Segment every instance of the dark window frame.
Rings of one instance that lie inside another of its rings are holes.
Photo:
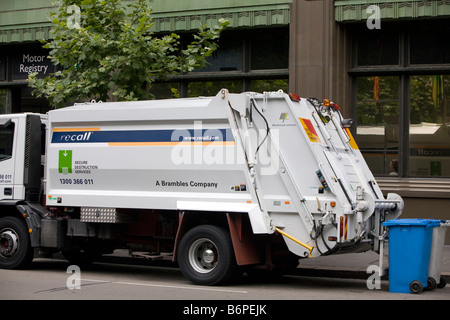
[[[14,151],[14,141],[15,127],[15,123],[10,120],[7,121],[0,125],[0,162],[8,160],[12,158]]]
[[[253,33],[264,34],[265,30],[270,30],[273,32],[283,32],[289,37],[289,26],[282,26],[280,27],[249,29],[236,29],[224,31],[224,34],[229,33],[227,36],[238,35],[240,34],[243,42],[242,48],[243,52],[242,57],[242,70],[238,71],[202,71],[198,70],[185,74],[168,77],[167,81],[158,83],[178,83],[178,92],[180,98],[185,98],[190,96],[189,91],[189,82],[195,82],[222,81],[242,81],[242,92],[250,91],[252,80],[264,80],[283,79],[289,82],[289,61],[286,62],[287,68],[279,69],[263,69],[251,70],[251,41]],[[286,48],[287,54],[287,60],[289,59],[289,45],[288,43]],[[275,91],[280,88],[274,88]]]
[[[357,39],[361,31],[365,26],[359,25],[351,30],[351,68],[347,71],[351,78],[351,115],[353,119],[357,119],[357,81],[358,77],[367,76],[398,76],[399,82],[399,110],[398,114],[399,134],[399,147],[398,151],[399,165],[399,178],[418,178],[410,174],[410,110],[410,77],[414,75],[450,75],[450,63],[436,64],[431,63],[427,64],[411,64],[410,58],[411,48],[411,39],[414,35],[414,31],[421,28],[422,24],[415,22],[412,23],[403,23],[383,24],[384,32],[389,32],[389,30],[397,30],[399,35],[398,39],[399,45],[399,58],[398,65],[368,65],[362,66],[358,65],[358,43]],[[441,24],[433,22],[424,22],[429,24],[435,28],[439,28]],[[352,133],[356,135],[357,122],[352,129]],[[440,177],[432,176],[425,176],[436,178],[449,178],[445,176]],[[386,176],[383,174],[375,176]]]

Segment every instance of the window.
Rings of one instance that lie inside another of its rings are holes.
[[[450,39],[450,27],[447,26],[443,26],[438,28],[424,28],[420,30],[415,30],[414,35],[410,35],[410,64],[441,64],[450,63],[450,42],[447,40]]]
[[[193,71],[196,72],[212,72],[235,71],[243,71],[243,40],[242,36],[238,36],[233,34],[228,34],[224,32],[218,42],[219,47],[207,60],[208,63],[206,67]]]
[[[283,32],[284,29],[276,29],[271,31],[257,32],[250,37],[251,47],[251,70],[288,69],[289,51],[289,35],[287,32]]]
[[[5,81],[6,79],[6,64],[7,58],[6,60],[6,55],[2,54],[0,54],[0,81]],[[4,50],[2,46],[2,51]]]
[[[357,59],[356,64],[359,66],[388,65],[399,65],[399,36],[398,31],[390,31],[388,32],[373,30],[362,29],[365,30],[357,36]]]
[[[357,121],[356,138],[360,149],[374,174],[385,175],[389,174],[394,175],[398,173],[391,169],[390,164],[393,160],[398,158],[399,144],[399,109],[398,88],[399,78],[392,76],[373,76],[371,77],[359,77],[357,80]]]
[[[179,84],[177,83],[152,83],[150,87],[150,94],[152,94],[155,99],[161,99],[178,98],[180,97],[179,88]]]
[[[450,178],[450,45],[447,40],[450,36],[450,28],[446,23],[437,20],[424,22],[417,21],[387,24],[382,30],[370,30],[359,28],[354,28],[352,67],[349,72],[352,77],[353,103],[353,114],[358,125],[353,129],[359,146],[370,168],[376,176],[397,175],[404,178],[412,177],[428,178],[433,177]],[[397,162],[397,173],[393,173],[390,163]]]
[[[242,71],[245,69],[258,70],[288,69],[289,51],[289,34],[285,28],[274,28],[276,29],[253,30],[246,32],[224,32],[218,42],[219,46],[218,50],[214,52],[212,56],[207,59],[208,64],[205,68],[199,69],[193,72],[212,72],[235,71]],[[251,58],[246,62],[245,54]]]
[[[228,89],[230,93],[238,93],[242,92],[242,81],[206,81],[202,82],[189,82],[188,87],[189,97],[210,96],[214,96],[218,94],[220,90],[224,88]]]
[[[418,75],[410,77],[410,113],[409,136],[409,175],[418,177],[427,176],[441,176],[450,177],[450,75]]]
[[[215,96],[223,87],[234,93],[239,93],[245,91],[254,91],[258,92],[283,90],[288,93],[289,63],[289,27],[273,27],[273,28],[255,29],[227,30],[222,33],[218,42],[219,48],[207,60],[208,64],[203,68],[184,74],[169,77],[168,82],[152,84],[150,91],[156,99],[182,97]],[[180,41],[188,43],[191,35],[185,34]]]
[[[263,93],[261,92],[268,91],[277,91],[281,89],[285,92],[289,92],[288,79],[265,79],[261,80],[251,80],[250,82],[250,86],[249,91],[258,92]]]
[[[0,114],[5,114],[7,113],[6,102],[6,93],[7,89],[0,89]]]
[[[0,161],[3,161],[11,158],[13,150],[14,132],[14,123],[12,123],[9,119],[8,121],[2,124],[0,124]]]

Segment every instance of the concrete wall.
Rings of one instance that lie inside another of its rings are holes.
[[[306,97],[315,97],[319,99],[330,98],[334,102],[340,105],[347,117],[350,113],[350,78],[347,72],[350,56],[350,51],[344,26],[335,22],[334,15],[335,11],[333,1],[319,1],[293,0],[291,7],[290,40],[290,91]]]
[[[403,197],[405,204],[405,208],[404,212],[400,218],[417,218],[450,220],[450,199],[436,198],[411,198]],[[446,244],[450,244],[450,231],[447,229],[446,236]]]

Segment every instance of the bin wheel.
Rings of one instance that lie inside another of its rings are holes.
[[[430,291],[434,290],[437,286],[437,284],[436,280],[432,277],[428,277],[427,282],[427,288],[426,286],[425,290]]]
[[[440,281],[438,285],[437,284],[437,288],[440,288],[441,289],[445,287],[447,283],[444,277],[441,276],[440,279]]]
[[[412,293],[417,294],[422,293],[423,289],[423,286],[421,282],[419,281],[412,281],[409,286],[409,288]]]

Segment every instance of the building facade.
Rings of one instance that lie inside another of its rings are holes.
[[[210,58],[208,67],[182,76],[171,77],[169,82],[155,84],[151,92],[158,98],[184,97],[216,94],[223,86],[234,92],[271,90],[275,87],[288,91],[288,84],[290,0],[261,0],[244,2],[235,0],[215,1],[175,1],[151,0],[155,25],[154,29],[157,34],[175,32],[181,36],[181,41],[186,40],[203,25],[215,25],[221,17],[230,21],[230,26],[220,39],[220,49]],[[36,99],[32,97],[26,81],[28,74],[36,70],[40,76],[45,76],[52,72],[52,66],[39,42],[40,39],[51,39],[51,25],[48,20],[49,12],[56,9],[52,4],[53,0],[0,2],[0,112],[19,112],[28,111],[41,112],[48,108],[46,101]]]
[[[334,6],[336,24],[345,29],[346,47],[349,51],[347,63],[347,78],[349,82],[350,116],[356,120],[355,135],[368,163],[385,192],[397,192],[404,197],[406,205],[405,213],[410,217],[422,217],[450,219],[450,212],[447,208],[450,203],[450,22],[450,1],[381,1],[335,1]],[[378,28],[374,26],[374,17],[379,19]],[[398,164],[393,169],[391,163]]]
[[[152,0],[157,33],[175,32],[187,38],[201,25],[213,25],[221,18],[229,19],[231,25],[220,38],[220,49],[210,58],[208,67],[188,74],[171,77],[168,82],[154,84],[152,91],[156,98],[162,98],[213,95],[223,86],[233,92],[278,90],[291,91],[306,97],[329,98],[340,105],[345,115],[354,119],[353,133],[368,163],[384,192],[397,192],[404,198],[406,206],[404,217],[418,217],[450,219],[450,87],[450,0],[258,0],[244,1],[230,0],[176,1]],[[38,40],[51,38],[48,12],[55,9],[51,0],[19,0],[0,3],[0,113],[32,111],[44,112],[49,108],[46,100],[33,98],[25,80],[29,72],[38,71],[43,77],[54,70]]]
[[[450,0],[338,0],[332,1],[310,0],[293,0],[291,7],[289,80],[290,90],[305,95],[312,95],[321,98],[329,97],[342,106],[346,117],[354,118],[353,135],[384,193],[393,192],[400,194],[405,201],[404,217],[450,219],[450,105]],[[447,233],[447,243],[450,243],[450,235]]]

